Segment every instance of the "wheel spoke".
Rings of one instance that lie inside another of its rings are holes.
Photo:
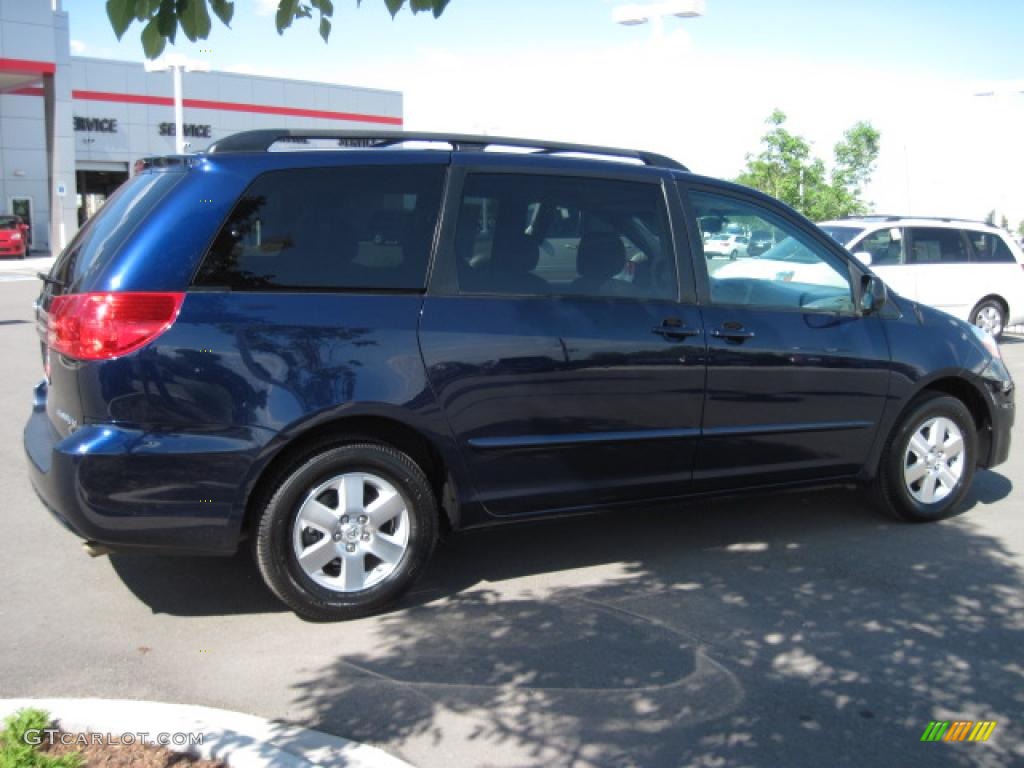
[[[397,564],[404,553],[405,548],[400,544],[383,534],[377,533],[367,545],[368,551],[384,562],[390,564]]]
[[[928,473],[922,482],[920,492],[922,501],[926,503],[933,503],[935,500],[935,493],[937,482],[937,478],[935,474]]]
[[[350,517],[358,516],[363,513],[364,478],[357,474],[348,474],[342,477],[338,486],[339,504],[339,510]]]
[[[401,495],[395,491],[387,494],[383,493],[366,508],[365,513],[373,525],[378,528],[394,518],[405,510],[405,502]]]
[[[924,459],[929,452],[929,446],[919,430],[911,439],[909,446],[910,450],[920,459]]]
[[[300,564],[307,573],[314,573],[319,571],[338,556],[336,546],[330,537],[325,536],[309,547],[305,549],[299,557]]]
[[[959,456],[963,452],[964,445],[962,437],[958,434],[951,434],[950,438],[946,442],[943,447],[946,458],[951,460]]]
[[[905,480],[908,486],[912,485],[925,476],[928,472],[928,466],[922,461],[918,461],[918,462],[906,468],[904,474]]]
[[[934,449],[944,441],[944,426],[942,420],[934,420],[930,426],[929,430],[927,443],[930,449]]]
[[[937,478],[938,480],[947,490],[952,491],[956,486],[958,482],[958,479],[948,468],[944,467],[938,471]]]
[[[299,522],[304,526],[310,526],[330,534],[338,523],[338,515],[336,511],[329,508],[315,499],[308,499],[299,512]]]
[[[341,576],[345,590],[350,591],[362,590],[365,584],[366,576],[364,557],[363,553],[359,553],[346,555],[343,559],[343,571]]]

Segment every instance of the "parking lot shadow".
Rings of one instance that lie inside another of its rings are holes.
[[[247,547],[242,546],[237,554],[231,558],[166,556],[118,553],[109,556],[114,571],[128,589],[154,612],[183,616],[227,615],[277,612],[287,610],[265,587]]]
[[[522,765],[625,766],[734,765],[818,765],[825,754],[834,765],[922,763],[920,736],[931,719],[996,719],[1001,735],[974,752],[930,750],[928,765],[1006,765],[1024,760],[1024,731],[1015,716],[1024,704],[1024,582],[1000,542],[977,532],[972,520],[1013,487],[1001,475],[981,473],[971,513],[936,525],[902,525],[881,520],[857,495],[842,491],[785,494],[757,501],[709,501],[680,510],[606,515],[459,536],[444,545],[422,587],[403,608],[375,621],[367,648],[342,655],[295,686],[295,703],[316,728],[388,745],[440,744],[453,722],[465,721],[458,748],[474,765],[496,765],[493,754],[518,755]],[[616,562],[618,571],[596,578],[560,579],[506,595],[502,581],[529,573],[551,573]]]

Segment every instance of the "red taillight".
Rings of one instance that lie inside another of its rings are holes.
[[[184,293],[127,293],[94,293],[63,295],[54,298],[49,308],[47,332],[47,343],[54,351],[75,359],[92,360],[110,359],[127,354],[149,343],[172,325],[184,299]]]

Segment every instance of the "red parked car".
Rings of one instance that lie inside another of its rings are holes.
[[[22,258],[26,257],[28,240],[28,227],[18,215],[0,215],[0,256],[11,256]]]

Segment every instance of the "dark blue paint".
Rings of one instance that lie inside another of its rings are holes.
[[[251,492],[276,456],[315,430],[355,418],[403,426],[419,435],[436,453],[455,502],[448,511],[457,527],[481,526],[507,517],[645,502],[737,487],[872,476],[883,443],[907,403],[923,386],[956,383],[978,393],[990,423],[984,466],[1006,460],[1014,397],[983,377],[989,359],[963,323],[895,296],[882,316],[854,317],[618,299],[500,297],[367,293],[240,292],[192,290],[172,328],[149,346],[118,360],[92,364],[53,358],[51,384],[38,387],[24,437],[33,483],[49,508],[79,536],[113,545],[214,553],[232,552],[238,544]],[[230,155],[194,158],[182,180],[103,268],[88,276],[78,290],[186,290],[209,243],[241,192],[263,171],[309,165],[448,163],[451,156],[442,152],[364,151]],[[520,164],[535,171],[615,174],[618,167],[592,159],[479,157],[482,166]],[[697,226],[671,210],[680,260],[691,258],[684,234]],[[709,333],[735,322],[754,334],[740,342]],[[670,339],[654,331],[673,318],[695,335]],[[814,229],[786,209],[778,208],[796,226]],[[681,260],[679,273],[692,279],[696,269]],[[623,167],[629,175],[656,173]],[[449,242],[446,223],[437,242]],[[696,290],[683,282],[680,296]]]

